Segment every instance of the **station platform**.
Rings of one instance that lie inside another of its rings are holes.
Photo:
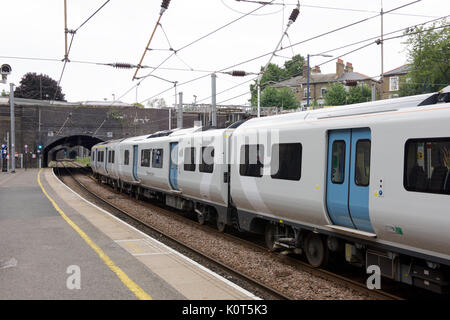
[[[53,173],[51,169],[30,169],[26,171],[18,169],[15,174],[7,173],[0,173],[0,299],[12,300],[17,299],[134,299],[242,300],[259,299],[250,293],[127,224],[100,208],[86,201],[62,183]]]

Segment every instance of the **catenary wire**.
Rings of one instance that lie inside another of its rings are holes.
[[[382,14],[376,14],[378,15],[368,17],[346,25],[332,30],[312,37],[298,42],[284,48],[275,50],[244,61],[225,68],[220,69],[216,72],[222,72],[226,70],[234,68],[252,61],[257,60],[271,54],[275,52],[281,51],[304,43],[330,34],[361,23],[367,21],[376,17],[380,16]],[[422,0],[417,0],[412,2],[411,2],[395,8],[389,10],[384,13],[386,13],[394,11],[416,3]],[[147,99],[143,100],[143,102],[147,101],[168,91],[171,88],[169,88]],[[183,83],[178,84],[178,87],[184,84],[192,82],[208,76],[208,75],[196,78]]]

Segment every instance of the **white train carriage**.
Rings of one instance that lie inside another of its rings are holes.
[[[233,130],[227,129],[214,129],[216,130],[198,131],[192,134],[183,136],[179,138],[178,143],[179,164],[177,176],[177,189],[183,197],[191,199],[194,203],[199,222],[204,223],[205,220],[215,220],[219,229],[223,230],[226,224],[231,223],[228,211],[228,138],[231,134]]]
[[[196,128],[168,131],[95,146],[93,169],[96,174],[108,177],[109,182],[139,197],[155,198],[175,208],[197,212],[198,222],[215,221],[222,232],[227,224],[239,229],[265,234],[267,245],[272,249],[283,247],[305,252],[309,262],[315,267],[325,264],[329,254],[343,255],[348,262],[362,266],[377,265],[384,276],[400,281],[438,291],[447,285],[450,262],[450,217],[448,213],[450,206],[450,117],[449,87],[444,92],[249,120],[240,126],[227,129],[207,130]],[[109,167],[103,159],[108,150],[117,154],[117,163]]]
[[[109,142],[102,142],[92,147],[91,156],[91,167],[94,173],[98,175],[102,175],[106,176],[107,174],[106,170],[105,169],[107,152],[106,151],[106,147],[108,143]]]
[[[120,140],[113,140],[97,144],[92,148],[91,157],[91,166],[93,171],[99,178],[103,176],[104,180],[116,187],[119,179],[119,169],[120,155],[119,150],[121,143],[124,139]]]
[[[233,132],[234,160],[231,164],[231,197],[237,210],[240,228],[257,232],[265,232],[269,247],[282,246],[303,248],[311,264],[318,266],[325,262],[328,252],[344,249],[348,261],[366,265],[373,264],[382,265],[381,274],[397,280],[437,290],[446,283],[440,273],[426,271],[434,276],[424,276],[423,266],[402,257],[414,257],[427,262],[429,266],[450,265],[450,144],[450,104],[429,104],[436,100],[437,95],[429,95],[420,106],[410,102],[418,97],[407,99],[394,99],[378,107],[374,103],[357,105],[347,109],[325,110],[249,120]]]

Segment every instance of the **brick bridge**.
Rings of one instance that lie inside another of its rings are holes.
[[[100,105],[58,102],[50,103],[45,101],[15,98],[15,108],[16,154],[22,154],[28,166],[38,167],[38,157],[41,157],[43,166],[47,166],[48,161],[60,150],[66,150],[75,146],[80,146],[89,149],[98,142],[148,134],[169,128],[169,109],[145,109],[131,105],[98,103]],[[0,101],[0,139],[5,145],[7,133],[10,129],[10,109],[8,97],[2,97]],[[224,127],[247,116],[244,112],[219,112],[217,118],[218,127]],[[190,111],[183,113],[183,127],[192,127],[195,121],[209,122],[208,113]],[[176,113],[171,109],[172,128],[176,128]],[[37,145],[43,145],[42,151],[38,153]],[[16,157],[16,167],[20,167],[20,160]],[[28,153],[25,153],[25,145],[28,145]]]

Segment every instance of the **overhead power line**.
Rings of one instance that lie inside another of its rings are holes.
[[[336,7],[324,6],[312,5],[301,3],[300,7],[329,10],[346,11],[352,12],[371,13],[378,13],[378,11],[361,9],[350,8],[342,7]],[[422,15],[419,14],[403,13],[392,12],[388,14],[396,15],[409,16],[417,17],[436,18],[436,16]],[[281,6],[296,6],[298,3],[286,3],[274,2],[270,5]],[[260,4],[265,2],[262,1],[240,0],[236,0],[236,1]],[[241,13],[241,12],[232,8],[225,3],[225,0],[222,0],[222,3],[231,10],[235,12]],[[276,14],[282,10],[274,12],[265,14],[260,15],[265,15]]]
[[[246,13],[239,17],[233,20],[206,34],[190,42],[176,50],[173,51],[172,54],[165,59],[152,71],[146,76],[141,77],[141,79],[145,79],[148,75],[153,73],[155,71],[160,67],[174,55],[182,50],[183,50],[208,37],[212,35],[234,23],[248,16],[252,13],[257,11],[264,7],[266,5],[263,5],[251,11]],[[276,0],[273,0],[269,2],[272,2]]]
[[[156,67],[148,74],[144,76],[139,78],[140,80],[138,84],[136,84],[126,91],[127,92],[120,97],[124,96],[137,86],[154,72],[158,69],[167,61],[172,57],[175,53],[185,49],[217,32],[242,19],[254,12],[264,7],[266,5],[263,5],[247,13],[242,16],[235,19],[216,29],[194,40],[178,49],[173,51],[171,55],[170,55],[165,59]],[[170,88],[164,91],[165,92],[173,88]],[[150,97],[149,99],[143,100],[147,101],[151,99]],[[184,83],[188,83],[192,81],[188,81]],[[273,0],[269,2],[273,2],[275,0]],[[202,78],[206,76],[203,76],[199,78]]]
[[[413,35],[414,34],[418,34],[429,31],[444,28],[450,26],[450,24],[445,24],[447,25],[438,26],[414,32],[410,32],[400,35],[387,38],[384,38],[383,41],[387,41],[400,38],[407,36]],[[380,44],[381,42],[378,38],[377,40],[364,45],[363,46],[350,51],[333,58],[322,63],[317,65],[318,66],[328,63],[335,60],[335,59],[340,58],[347,55],[365,48],[374,44]]]
[[[344,53],[325,62],[317,65],[320,66],[333,61],[338,58],[345,56],[349,54],[363,49],[378,42],[373,41],[360,47]],[[329,50],[323,52],[329,52],[333,51],[357,44],[365,42],[376,39],[379,37],[374,37],[343,46]],[[406,29],[411,29],[431,23],[441,19],[444,19],[448,17],[448,15],[442,17],[408,27]],[[392,37],[383,39],[387,41],[411,35],[411,31],[410,33]],[[201,79],[210,75],[210,74],[204,76],[192,79],[184,83],[180,83],[178,86],[184,85],[186,83],[192,82]],[[449,26],[450,25],[445,25],[423,30],[416,33],[420,33]],[[279,83],[297,76],[301,75],[303,73],[299,73],[286,78],[280,80],[274,83]],[[223,91],[225,92],[247,83],[247,81],[239,84]],[[405,27],[401,29],[384,34],[387,35],[400,32],[405,30]],[[167,89],[149,98],[154,98],[166,92],[171,89]],[[221,70],[225,70],[237,67],[234,65]],[[232,99],[239,97],[238,95]],[[202,101],[207,99],[207,98],[200,100]],[[229,101],[226,100],[219,103]],[[243,96],[243,94],[239,96]]]
[[[171,0],[163,0],[162,2],[160,11],[159,16],[155,25],[152,33],[148,42],[146,46],[139,62],[137,65],[136,70],[133,76],[132,80],[135,80],[138,72],[141,67],[141,65],[150,45],[155,33],[157,28],[160,24],[160,21],[164,13],[168,8],[170,1]]]
[[[218,70],[217,72],[223,72],[227,70],[232,69],[247,63],[254,61],[283,50],[314,40],[319,38],[350,27],[364,22],[374,18],[380,16],[380,14],[376,14],[378,15],[371,16],[357,21],[329,31],[309,38],[298,42],[286,47],[281,48],[246,60]],[[383,13],[392,12],[421,1],[422,0],[417,0],[406,4],[389,10]],[[210,74],[195,78],[185,82],[178,84],[178,87],[185,84],[210,76]],[[141,103],[145,102],[162,94],[170,90],[172,88],[168,88],[153,96],[142,101]],[[130,89],[128,92],[132,90]]]
[[[65,31],[65,55],[63,60],[64,62],[62,70],[58,81],[57,88],[59,87],[66,68],[67,62],[69,62],[69,56],[70,52],[76,32],[82,27],[94,16],[111,0],[108,0],[84,21],[79,27],[74,30],[69,30],[67,27],[67,5],[66,0],[64,2],[64,13]],[[67,35],[70,34],[72,35],[69,47],[67,47]],[[53,100],[55,100],[57,95],[58,90],[56,88],[55,93]]]
[[[322,37],[345,29],[359,24],[380,16],[380,14],[376,14],[378,15],[371,16],[357,21],[329,31],[320,34],[301,41],[295,43],[289,46],[284,47],[275,51],[275,53],[283,50],[303,44],[310,41],[315,40]],[[242,65],[267,56],[273,54],[273,51],[266,53],[258,56],[233,65],[229,67],[219,70],[222,71],[229,69],[235,68]],[[403,5],[387,11],[383,13],[391,12],[416,3],[422,0],[417,0],[404,5]]]
[[[99,8],[80,25],[75,31],[76,32],[81,28],[94,16],[108,3],[111,1],[109,0],[106,1],[106,2],[102,4]]]

